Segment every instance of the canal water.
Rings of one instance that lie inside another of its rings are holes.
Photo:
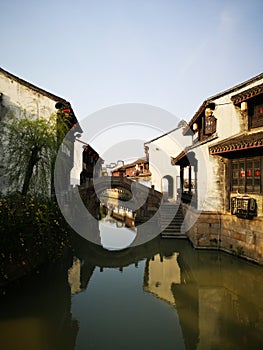
[[[42,268],[1,291],[0,304],[0,349],[7,350],[91,350],[124,350],[136,349],[141,350],[196,349],[200,350],[211,349],[241,350],[246,349],[254,350],[263,349],[263,268],[234,256],[217,251],[206,251],[194,250],[188,240],[155,238],[143,245],[119,250],[107,249],[88,242],[76,235],[74,239],[74,254],[60,262]],[[104,233],[112,229],[113,222],[103,222]],[[130,240],[134,233],[134,229],[128,235]],[[109,241],[104,237],[106,246]]]

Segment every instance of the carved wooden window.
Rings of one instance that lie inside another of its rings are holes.
[[[262,192],[262,157],[252,157],[250,158],[245,158],[235,159],[231,161],[231,166],[232,170],[231,175],[231,189],[233,192],[248,193],[258,193]]]

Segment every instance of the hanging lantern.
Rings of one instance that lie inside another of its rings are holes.
[[[241,105],[241,111],[246,111],[248,109],[247,102],[242,102]]]
[[[196,123],[193,124],[193,129],[194,131],[198,130],[198,124]]]
[[[68,107],[67,109],[63,109],[62,112],[65,113],[70,113],[71,111]]]

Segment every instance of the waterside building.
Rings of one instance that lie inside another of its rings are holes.
[[[201,248],[219,248],[245,257],[263,264],[263,119],[263,74],[259,74],[251,79],[206,99],[184,129],[184,135],[192,137],[192,142],[181,152],[172,156],[172,164],[180,170],[180,189],[188,235],[194,246]]]

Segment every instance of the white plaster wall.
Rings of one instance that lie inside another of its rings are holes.
[[[46,96],[39,93],[33,90],[26,86],[22,85],[16,81],[9,78],[0,72],[0,91],[3,95],[3,100],[2,104],[6,107],[9,107],[12,112],[18,117],[19,117],[21,111],[25,110],[29,113],[38,117],[42,117],[47,118],[56,111],[55,106],[56,101],[52,100]]]
[[[241,128],[241,116],[240,112],[233,104],[230,97],[252,87],[263,83],[263,79],[257,82],[231,93],[217,99],[212,99],[217,105],[213,115],[217,118],[217,138],[209,142],[200,145],[190,150],[196,153],[196,157],[198,160],[198,172],[197,176],[198,196],[198,209],[201,210],[213,211],[222,210],[222,197],[224,194],[224,184],[219,184],[219,167],[217,157],[209,155],[209,147],[223,140],[236,135],[244,131]],[[217,190],[222,186],[220,191]]]
[[[80,183],[80,173],[82,170],[82,156],[83,148],[84,144],[79,140],[77,138],[74,144],[74,165],[71,171],[70,176],[70,184],[74,186],[79,185]]]
[[[155,187],[157,191],[163,192],[162,183],[162,178],[168,175],[173,178],[174,192],[173,200],[177,200],[177,183],[176,179],[180,174],[180,168],[176,166],[171,165],[171,157],[177,156],[191,141],[191,137],[187,137],[182,135],[182,129],[180,128],[162,136],[157,139],[144,144],[149,147],[149,168],[152,174],[151,178],[151,182]]]
[[[241,129],[242,124],[241,119],[241,114],[238,108],[236,108],[231,100],[232,95],[233,96],[263,83],[263,78],[247,86],[225,95],[219,98],[213,99],[217,106],[214,112],[214,115],[217,119],[217,131],[218,139],[209,143],[209,146],[222,140],[240,133],[244,130]]]
[[[216,186],[218,167],[215,157],[209,156],[207,144],[206,144],[193,150],[198,161],[197,184],[197,209],[207,211],[215,211],[220,210],[220,198],[218,194],[218,187]]]
[[[12,114],[18,118],[24,115],[24,110],[28,114],[34,117],[48,119],[52,114],[57,112],[55,105],[57,101],[55,95],[53,99],[43,94],[8,77],[0,71],[0,92],[2,95],[3,112],[10,111],[11,113],[6,114],[5,119],[10,118]],[[75,185],[79,179],[79,175],[82,169],[82,153],[82,146],[77,145],[75,141],[74,150],[74,168],[72,171],[72,180],[71,184]],[[6,189],[6,180],[4,176],[0,180],[0,191]]]
[[[147,144],[148,148],[149,146],[149,169],[151,173],[151,185],[153,185],[157,191],[162,191],[161,186],[161,180],[162,174],[160,171],[161,166],[162,168],[162,164],[158,163],[159,159],[159,155],[157,150],[156,149],[156,145],[153,143]],[[163,157],[160,157],[160,162],[168,162],[168,158],[163,159]]]
[[[217,119],[217,138],[209,142],[200,145],[193,149],[192,151],[196,153],[196,157],[198,160],[197,187],[198,200],[197,203],[197,210],[214,211],[221,210],[221,202],[220,195],[218,192],[218,186],[217,179],[219,170],[217,161],[215,156],[209,156],[209,147],[224,139],[231,137],[241,132],[239,116],[237,114],[236,110],[230,98],[233,94],[212,100],[217,104],[213,114]]]
[[[231,137],[241,132],[240,125],[240,119],[237,113],[236,109],[231,100],[231,95],[227,95],[219,99],[214,100],[217,106],[216,107],[213,114],[217,119],[217,131],[218,139],[210,143],[209,146],[220,141],[221,140],[226,138]]]
[[[241,132],[239,115],[237,113],[236,109],[230,99],[232,94],[213,100],[217,105],[213,114],[217,119],[217,130],[216,132],[218,137],[209,142],[204,143],[191,150],[196,153],[196,157],[198,160],[197,187],[197,192],[198,196],[197,207],[198,210],[213,211],[221,210],[221,195],[218,191],[218,175],[219,169],[217,160],[215,156],[209,156],[209,147],[224,139],[231,137]]]

